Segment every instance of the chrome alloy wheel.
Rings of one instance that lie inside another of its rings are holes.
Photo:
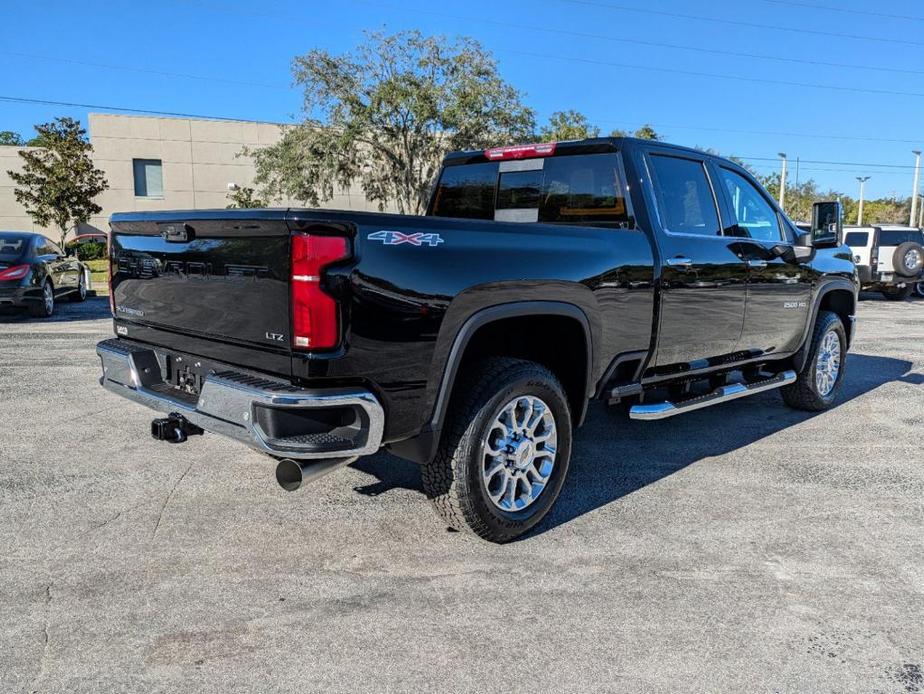
[[[535,502],[545,489],[554,468],[557,444],[557,431],[555,419],[548,405],[540,398],[533,396],[521,396],[512,400],[499,410],[482,443],[482,479],[488,495],[495,506],[504,511],[511,512],[520,511]]]
[[[820,343],[818,357],[816,363],[816,386],[819,393],[823,397],[827,397],[835,387],[841,367],[841,343],[837,332],[833,330],[827,332]]]
[[[917,267],[921,260],[921,255],[918,249],[912,248],[906,252],[903,259],[905,266],[908,270],[912,270]]]
[[[54,293],[50,283],[46,282],[43,287],[43,301],[46,314],[51,316],[54,306]]]

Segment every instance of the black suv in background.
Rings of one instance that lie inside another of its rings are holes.
[[[839,203],[816,203],[811,234],[798,231],[756,180],[736,163],[696,150],[633,139],[603,138],[453,153],[446,158],[426,216],[297,209],[140,212],[115,215],[111,222],[111,264],[116,338],[98,344],[106,389],[166,414],[152,423],[154,437],[175,442],[206,429],[232,437],[276,458],[276,480],[287,489],[383,448],[421,464],[425,490],[446,523],[496,542],[516,538],[540,521],[554,504],[568,473],[573,430],[583,422],[590,400],[626,404],[632,420],[658,420],[776,388],[791,407],[817,411],[832,407],[844,377],[846,354],[852,338],[858,282],[850,250],[841,244]]]

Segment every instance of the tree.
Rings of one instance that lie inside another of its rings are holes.
[[[11,131],[0,131],[0,146],[24,146],[24,141],[18,133]]]
[[[225,207],[228,209],[243,209],[264,208],[268,206],[267,201],[257,196],[255,189],[251,187],[244,186],[237,188],[226,196],[232,202]]]
[[[574,110],[554,112],[549,119],[549,123],[540,130],[539,135],[540,141],[549,142],[576,140],[599,137],[600,129],[592,125],[584,114]]]
[[[245,149],[243,153],[253,157],[257,172],[255,179],[263,195],[271,199],[288,196],[314,206],[333,197],[335,186],[347,187],[358,178],[366,198],[382,208],[392,201],[401,213],[420,213],[425,209],[430,187],[445,154],[453,150],[478,149],[521,141],[535,128],[534,113],[521,103],[521,94],[500,77],[494,58],[473,39],[463,38],[451,41],[442,36],[427,37],[414,30],[390,35],[371,32],[360,49],[337,57],[317,48],[293,60],[294,81],[304,89],[304,121],[284,131],[280,142],[262,149]]]
[[[92,146],[86,138],[86,132],[76,120],[67,117],[35,126],[37,135],[34,141],[38,150],[20,151],[19,155],[23,160],[22,172],[8,171],[8,175],[17,185],[13,192],[16,199],[39,226],[47,227],[53,223],[58,228],[62,247],[68,232],[78,224],[87,222],[91,215],[98,213],[102,208],[94,202],[95,198],[108,188],[103,172],[95,167],[90,157]]]
[[[613,130],[610,135],[612,137],[634,137],[640,139],[658,141],[662,139],[660,134],[656,132],[652,126],[648,124],[644,124],[633,132],[631,134],[627,131],[619,129]]]

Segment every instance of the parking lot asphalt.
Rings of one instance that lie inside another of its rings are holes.
[[[0,315],[0,690],[6,692],[535,691],[924,692],[924,302],[864,301],[840,405],[818,416],[787,410],[774,392],[660,422],[628,422],[621,412],[595,407],[577,434],[571,472],[556,509],[533,536],[501,547],[445,530],[423,496],[417,467],[384,453],[358,462],[290,495],[273,481],[273,460],[210,434],[176,446],[149,437],[150,411],[101,390],[94,344],[112,331],[105,298],[83,304],[62,306],[52,321]]]

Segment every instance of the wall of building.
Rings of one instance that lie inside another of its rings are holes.
[[[270,123],[148,117],[90,113],[88,131],[96,166],[104,171],[110,188],[96,199],[104,210],[80,230],[108,230],[108,217],[115,212],[130,211],[225,208],[228,203],[229,184],[252,186],[255,170],[249,158],[238,156],[244,146],[257,147],[272,144],[280,139],[282,126]],[[12,182],[6,172],[20,167],[17,147],[0,147],[0,229],[40,231],[14,198]],[[153,159],[162,161],[163,194],[156,197],[135,196],[133,159]],[[334,198],[322,206],[329,209],[374,210],[377,206],[367,203],[359,185],[337,190]],[[274,201],[274,207],[303,206],[297,200]],[[57,238],[57,230],[45,230],[53,238]]]
[[[32,220],[15,199],[14,192],[14,184],[7,172],[11,170],[21,171],[21,164],[22,160],[18,153],[22,148],[14,146],[0,146],[0,230],[17,230],[38,232],[46,231],[34,224]],[[55,230],[47,230],[51,238],[57,239],[59,233]]]

